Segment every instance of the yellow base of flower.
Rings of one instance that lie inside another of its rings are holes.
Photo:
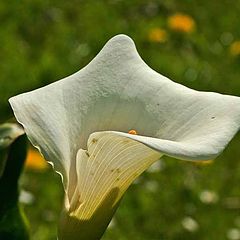
[[[115,202],[119,194],[119,190],[117,188],[113,188],[102,203],[92,216],[90,219],[86,219],[82,220],[75,217],[69,216],[69,214],[64,210],[61,215],[59,226],[58,239],[61,240],[100,240],[113,216],[120,202],[114,205],[114,201]]]

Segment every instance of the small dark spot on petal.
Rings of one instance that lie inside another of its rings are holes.
[[[92,141],[92,143],[96,143],[98,140],[95,138],[93,138]]]
[[[211,119],[215,119],[214,115],[212,118],[211,116]]]

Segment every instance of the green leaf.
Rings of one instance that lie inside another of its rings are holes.
[[[22,128],[19,124],[11,123],[6,123],[1,125],[0,126],[0,179],[3,174],[5,167],[6,164],[8,147],[20,136],[24,134],[24,130]]]
[[[6,123],[6,124],[0,125],[0,239],[9,240],[29,240],[29,235],[28,226],[26,218],[18,202],[19,195],[18,182],[20,176],[23,168],[26,157],[27,143],[27,138],[22,128],[17,124]]]

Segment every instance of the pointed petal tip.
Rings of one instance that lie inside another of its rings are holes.
[[[12,102],[14,97],[12,97],[8,99],[8,101],[11,107],[12,107]]]
[[[132,38],[125,34],[118,34],[116,35],[109,40],[109,41],[113,41],[126,42],[133,43],[134,44],[133,40],[132,39]]]
[[[15,117],[17,121],[21,126],[21,128],[24,134],[26,132],[29,140],[32,144],[39,152],[42,157],[50,164],[55,171],[55,172],[59,174],[64,185],[66,185],[65,183],[67,178],[66,177],[63,170],[60,170],[61,168],[57,166],[56,165],[53,161],[48,158],[46,153],[45,152],[36,142],[31,136],[30,131],[28,125],[23,122],[25,121],[22,121],[19,112],[23,112],[22,106],[21,105],[21,101],[23,96],[27,94],[20,94],[12,97],[8,99],[8,101],[13,111]]]
[[[124,48],[129,48],[134,47],[135,49],[135,44],[133,40],[128,36],[124,34],[119,34],[113,37],[108,41],[106,45],[111,45],[111,47]]]
[[[137,63],[142,62],[141,58],[139,55],[134,42],[129,36],[123,34],[119,34],[109,39],[106,43],[102,49],[96,57],[87,65],[92,67],[87,69],[95,69],[97,65],[99,68],[99,62],[101,65],[101,71],[106,71],[106,70],[102,70],[106,68],[109,72],[109,69],[114,72],[114,71],[119,73],[120,72],[124,70],[121,68],[127,68],[127,69],[123,71],[128,71],[129,64],[133,65]],[[108,66],[111,65],[111,68]]]
[[[18,95],[15,96],[10,98],[9,97],[8,101],[13,111],[13,112],[15,116],[15,99],[16,99]]]

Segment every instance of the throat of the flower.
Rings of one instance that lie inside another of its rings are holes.
[[[63,219],[61,225],[62,234],[72,227],[67,227],[67,223],[75,225],[78,223],[84,227],[86,233],[87,231],[85,228],[93,223],[101,229],[102,234],[112,217],[124,193],[132,182],[145,170],[154,162],[160,158],[161,154],[134,140],[120,136],[114,133],[96,132],[98,133],[91,134],[88,140],[88,150],[79,149],[76,160],[77,184],[76,189],[74,194],[70,200],[70,207],[65,210]],[[88,238],[77,238],[80,239],[100,239],[87,237]],[[65,238],[69,240],[74,238]]]
[[[60,219],[58,231],[59,240],[98,240],[102,237],[118,206],[120,201],[113,206],[113,202],[118,194],[118,189],[112,189],[109,193],[99,206],[95,212],[94,212],[90,218],[86,219],[80,219],[76,216],[71,215],[64,209],[62,212]],[[110,209],[109,206],[112,206]]]

